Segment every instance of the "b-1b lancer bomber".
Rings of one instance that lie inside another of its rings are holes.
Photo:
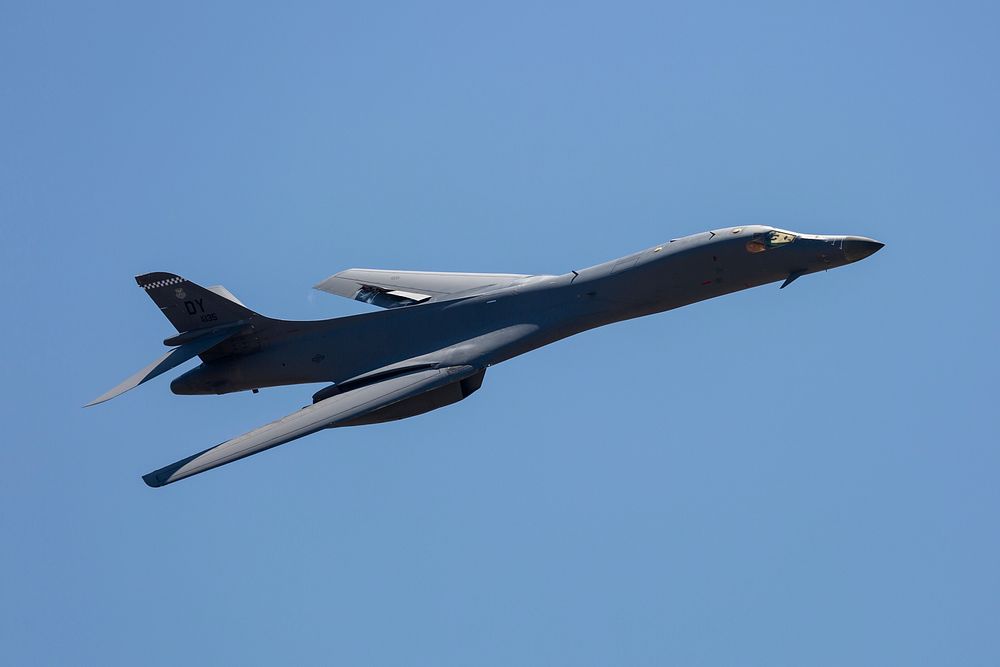
[[[335,274],[315,286],[321,291],[362,301],[385,310],[319,321],[285,321],[252,312],[222,286],[205,288],[171,273],[148,273],[135,279],[179,332],[163,341],[170,351],[90,404],[104,402],[198,355],[203,363],[170,382],[174,394],[218,394],[305,383],[331,383],[313,395],[311,404],[283,418],[147,474],[142,479],[157,488],[328,428],[380,423],[414,416],[460,401],[479,389],[488,367],[556,341],[599,326],[664,311],[752,287],[782,281],[782,288],[801,276],[856,262],[878,251],[884,244],[864,237],[801,234],[765,226],[744,226],[711,231],[676,239],[606,263],[560,275],[493,274],[351,269]]]

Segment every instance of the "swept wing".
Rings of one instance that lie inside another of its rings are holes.
[[[316,285],[316,289],[386,308],[399,307],[472,290],[494,286],[501,286],[532,276],[525,274],[426,272],[372,269],[360,269],[354,268],[337,273]]]
[[[387,379],[327,398],[273,422],[143,476],[144,481],[151,487],[159,487],[237,460],[308,435],[325,428],[362,423],[372,423],[381,419],[372,413],[387,409],[393,419],[391,406],[423,396],[481,374],[480,370],[470,366],[453,366],[445,368],[427,369]],[[454,400],[459,400],[465,394],[457,394]],[[431,409],[437,405],[420,406]],[[469,393],[479,387],[475,384]]]

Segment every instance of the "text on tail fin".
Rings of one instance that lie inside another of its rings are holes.
[[[154,272],[135,277],[137,284],[145,290],[150,297],[179,332],[186,332],[247,319],[256,315],[236,300],[218,292],[201,286],[174,274],[163,272]]]

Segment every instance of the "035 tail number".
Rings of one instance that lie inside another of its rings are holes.
[[[203,299],[194,299],[190,300],[184,301],[184,305],[186,312],[190,315],[200,315],[200,321],[205,322],[217,321],[217,315],[214,313],[206,313],[203,304]]]

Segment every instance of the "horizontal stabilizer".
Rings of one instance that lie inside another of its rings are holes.
[[[456,366],[439,369],[428,369],[388,379],[324,399],[271,423],[143,476],[143,480],[151,487],[159,487],[289,442],[325,428],[348,424],[387,407],[463,380],[479,373],[479,369],[469,366]]]
[[[246,306],[234,295],[228,289],[221,285],[216,285],[204,288],[245,308]]]
[[[224,331],[201,336],[169,351],[164,355],[91,402],[83,407],[89,407],[109,400],[179,365],[216,345],[237,333],[239,329],[231,328]]]

